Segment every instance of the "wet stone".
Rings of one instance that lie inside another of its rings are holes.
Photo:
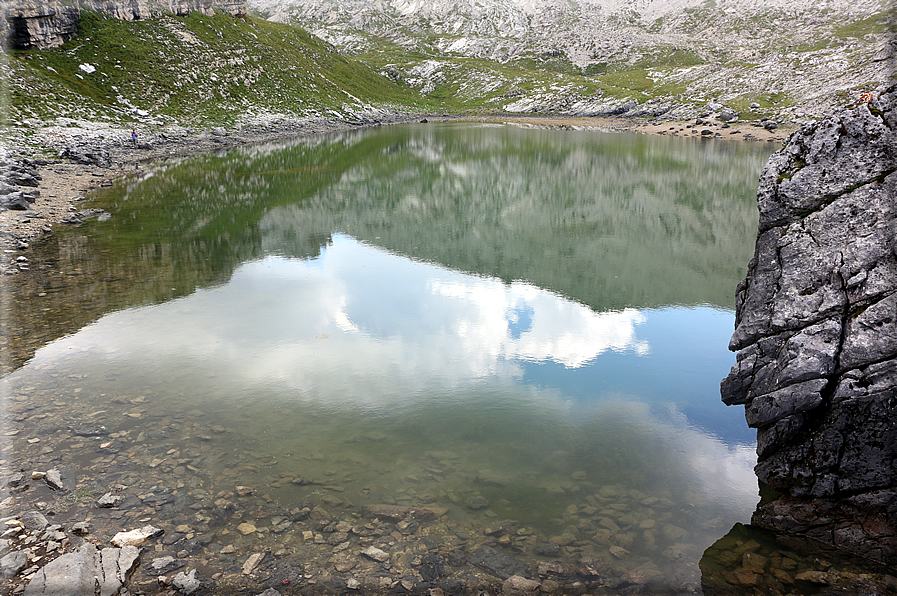
[[[609,569],[609,565],[604,560],[593,558],[582,558],[576,568],[576,573],[583,576],[590,577],[596,577],[601,576],[607,573]]]
[[[829,574],[823,571],[811,570],[806,570],[795,575],[796,580],[809,582],[814,584],[823,585],[828,585],[832,583]]]
[[[567,575],[568,571],[566,567],[558,563],[552,562],[540,562],[538,565],[538,575],[542,577],[557,576]],[[589,575],[593,575],[593,573],[589,573]]]
[[[543,544],[537,545],[534,549],[535,554],[541,556],[552,557],[556,557],[560,556],[561,552],[561,545],[554,543],[547,544]]]
[[[20,521],[26,529],[40,531],[44,530],[49,524],[49,522],[43,514],[37,511],[31,511],[24,514],[20,517]]]
[[[247,558],[242,567],[242,574],[246,575],[251,574],[265,557],[265,553],[254,553]]]
[[[45,480],[48,486],[52,489],[57,490],[61,490],[64,488],[64,484],[62,478],[61,472],[57,469],[53,469],[46,472]]]
[[[197,571],[198,570],[194,569],[188,574],[181,572],[172,580],[172,585],[180,592],[186,595],[192,594],[202,587],[202,581],[196,577]]]
[[[478,495],[466,499],[464,503],[466,507],[473,510],[477,510],[484,509],[490,505],[489,501],[485,497]]]
[[[151,525],[126,532],[118,532],[111,540],[112,544],[120,547],[127,546],[139,546],[147,540],[162,534],[165,531]]]
[[[730,572],[726,575],[726,581],[731,584],[741,586],[756,586],[760,581],[761,573],[755,569],[743,568]]]
[[[389,554],[382,550],[373,546],[370,546],[359,552],[375,561],[384,562],[389,560]]]
[[[185,563],[172,556],[157,557],[148,565],[144,568],[144,572],[151,575],[160,575],[169,573],[183,567]]]
[[[116,495],[110,492],[105,494],[96,501],[97,506],[101,508],[111,508],[115,507],[119,505],[124,501],[124,497],[120,495]]]
[[[535,596],[539,593],[541,586],[540,582],[516,575],[506,579],[502,586],[502,592],[503,596]]]
[[[487,545],[483,545],[478,548],[468,555],[469,562],[497,576],[502,579],[506,579],[514,575],[521,575],[525,573],[526,569],[526,565],[521,561]]]
[[[238,531],[245,536],[257,532],[256,526],[251,523],[245,522],[238,525],[237,528]]]

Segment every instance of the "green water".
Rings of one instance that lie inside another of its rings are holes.
[[[134,494],[167,484],[199,502],[246,485],[285,512],[305,504],[350,516],[365,503],[442,507],[448,511],[430,534],[455,545],[461,527],[469,549],[498,520],[515,524],[514,554],[528,560],[542,543],[561,543],[572,560],[622,546],[612,563],[663,578],[685,557],[695,566],[703,550],[737,523],[747,521],[758,499],[753,438],[739,409],[722,406],[717,388],[735,359],[726,349],[733,325],[734,291],[752,254],[757,215],[754,195],[758,174],[772,147],[757,144],[578,131],[532,130],[506,126],[430,125],[367,130],[241,149],[154,166],[99,194],[90,206],[104,207],[113,217],[61,235],[49,249],[60,271],[84,274],[55,284],[42,305],[89,304],[25,365],[3,379],[8,402],[42,416],[21,422],[16,448],[29,465],[66,465],[88,484],[126,483]],[[249,508],[239,518],[200,521],[220,537],[253,515]],[[71,436],[71,423],[106,425],[102,438]],[[14,305],[20,316],[40,316],[33,301]],[[289,531],[277,536],[287,549],[299,539]],[[166,512],[174,526],[194,512]],[[86,449],[111,438],[116,451]],[[249,553],[253,537],[237,537]]]

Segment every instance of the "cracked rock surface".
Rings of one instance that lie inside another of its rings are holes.
[[[758,430],[758,478],[781,494],[774,502],[762,504],[752,517],[755,525],[816,540],[890,566],[897,565],[897,218],[897,87],[890,87],[868,103],[836,113],[793,134],[784,148],[771,157],[761,175],[758,193],[760,222],[755,254],[736,295],[736,327],[729,348],[738,351],[737,362],[720,386],[724,403],[745,405],[747,423]]]
[[[132,546],[126,546],[122,548],[105,548],[99,549],[89,542],[86,542],[73,552],[59,557],[40,570],[24,589],[24,596],[113,596],[122,593],[131,573],[137,565],[140,553],[139,548]]]

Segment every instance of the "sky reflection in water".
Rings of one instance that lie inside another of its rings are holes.
[[[638,530],[633,549],[663,565],[674,565],[661,553],[685,540],[693,560],[737,522],[747,522],[758,498],[753,432],[745,427],[742,409],[721,404],[718,385],[735,360],[726,348],[733,327],[732,296],[750,255],[756,231],[755,178],[770,150],[745,144],[588,132],[532,131],[505,127],[429,126],[399,127],[301,139],[283,146],[255,147],[167,165],[165,171],[107,192],[111,220],[90,230],[90,241],[113,257],[108,273],[99,271],[93,293],[109,292],[103,280],[134,271],[119,310],[40,350],[29,365],[7,378],[44,394],[77,395],[78,406],[134,437],[145,420],[122,417],[119,401],[137,397],[151,422],[181,415],[208,430],[218,424],[231,430],[204,473],[216,489],[268,484],[283,474],[340,479],[342,497],[356,507],[368,502],[425,502],[447,507],[453,523],[470,523],[476,536],[494,519],[463,504],[468,495],[485,494],[498,516],[535,527],[549,537],[576,522],[568,508],[581,509],[602,490],[624,511],[681,526],[689,537],[659,535],[656,552]],[[315,498],[317,487],[288,484],[271,490],[285,509]],[[243,460],[255,453],[274,463],[246,473]],[[178,450],[180,439],[169,437],[151,449]],[[478,482],[483,469],[503,482]]]
[[[752,439],[737,409],[728,410],[719,402],[717,380],[724,375],[733,358],[724,349],[731,313],[708,307],[609,310],[601,312],[525,282],[504,283],[500,280],[463,273],[407,258],[337,233],[317,258],[301,259],[271,256],[241,265],[226,285],[164,304],[111,314],[75,335],[43,348],[36,363],[83,351],[119,370],[149,366],[188,368],[198,377],[210,376],[235,399],[257,399],[261,393],[278,401],[320,406],[339,414],[359,415],[360,411],[387,419],[434,406],[449,419],[457,409],[478,407],[478,396],[486,389],[502,396],[501,403],[491,405],[533,417],[562,418],[569,427],[588,433],[591,425],[616,419],[644,437],[646,451],[658,447],[675,465],[683,481],[738,519],[750,514],[757,498]],[[197,407],[217,407],[215,398],[196,396]]]

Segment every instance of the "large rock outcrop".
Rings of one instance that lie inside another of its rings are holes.
[[[760,222],[756,249],[747,276],[737,289],[736,328],[729,347],[739,351],[736,364],[720,386],[724,403],[745,405],[748,424],[758,430],[758,477],[781,495],[772,502],[761,505],[753,516],[753,524],[793,535],[807,537],[891,566],[897,565],[897,239],[897,88],[891,87],[866,104],[834,114],[793,134],[784,148],[771,157],[761,175],[758,195]]]
[[[247,10],[245,0],[78,0],[74,2],[55,0],[13,0],[4,7],[4,19],[0,20],[0,41],[4,47],[19,49],[45,49],[59,46],[76,36],[81,11],[85,10],[128,21],[140,20],[165,11],[184,17],[195,10],[210,15],[219,10],[235,16],[244,16]]]

